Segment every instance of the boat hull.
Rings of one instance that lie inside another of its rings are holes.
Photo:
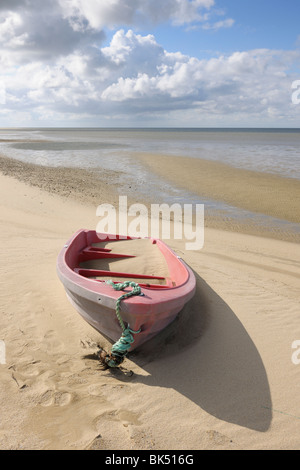
[[[57,265],[57,273],[65,289],[69,301],[84,320],[100,333],[113,342],[117,341],[120,337],[122,332],[116,313],[116,302],[122,293],[115,290],[107,284],[81,276],[76,270],[79,253],[96,240],[97,235],[94,231],[80,230],[67,243],[59,255]],[[195,278],[191,269],[171,250],[161,240],[155,240],[164,255],[169,266],[184,275],[184,282],[179,286],[162,289],[142,288],[142,295],[131,297],[121,302],[121,315],[124,322],[134,331],[141,331],[134,335],[134,342],[129,350],[132,351],[156,335],[165,328],[173,321],[184,306],[193,296],[195,292]]]

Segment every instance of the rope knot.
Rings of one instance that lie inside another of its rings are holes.
[[[129,281],[122,283],[115,284],[113,281],[106,281],[106,283],[112,286],[115,290],[119,291],[123,291],[127,287],[132,287],[132,291],[125,293],[118,298],[116,304],[116,314],[123,332],[120,338],[112,347],[110,355],[105,353],[105,351],[102,351],[99,356],[102,363],[108,367],[118,367],[124,360],[131,346],[134,341],[133,335],[140,333],[141,330],[135,331],[130,328],[129,325],[126,327],[121,316],[120,311],[120,305],[121,301],[135,295],[141,295],[141,287],[137,284],[135,282]]]

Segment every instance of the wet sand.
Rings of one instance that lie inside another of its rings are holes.
[[[52,167],[47,167],[23,162],[0,155],[0,170],[3,175],[15,177],[29,185],[60,196],[66,198],[70,198],[83,203],[94,204],[111,201],[117,204],[118,198],[114,186],[118,179],[119,173],[112,171],[104,170],[95,177],[92,171],[88,171],[83,169],[60,167],[62,168]]]
[[[141,153],[135,156],[150,170],[178,187],[197,194],[200,198],[204,197],[223,202],[241,209],[299,224],[300,220],[300,181],[292,178],[287,178],[265,173],[236,168],[223,163],[201,159]],[[231,223],[234,232],[238,230],[259,235],[265,234],[268,227],[255,228],[255,224],[253,220],[244,221],[234,220],[225,215],[208,214],[208,224],[217,228],[226,229],[226,224],[229,229]],[[281,235],[272,234],[272,228],[269,227],[269,236],[281,237],[288,237],[282,231]]]
[[[300,223],[300,181],[296,179],[280,177],[275,175],[236,168],[223,163],[201,159],[148,154],[138,154],[138,158],[154,172],[162,176],[179,187],[190,190],[199,195],[222,201],[234,206],[251,211],[271,216],[292,222]]]
[[[259,221],[250,215],[241,217],[233,215],[223,210],[211,210],[205,207],[205,227],[260,236],[293,242],[300,242],[300,228],[296,231],[289,228],[287,222],[299,224],[300,218],[300,182],[292,179],[238,169],[220,163],[186,158],[187,163],[180,157],[161,156],[145,154],[134,154],[133,158],[138,158],[149,170],[177,186],[199,195],[199,200],[204,197],[221,201],[249,211],[261,217]],[[0,169],[4,175],[16,177],[28,184],[49,192],[84,203],[92,204],[96,207],[103,203],[111,203],[118,207],[120,194],[128,196],[128,205],[136,202],[143,203],[151,213],[151,203],[164,202],[156,200],[156,195],[151,199],[139,194],[138,190],[133,181],[131,187],[127,185],[122,186],[122,169],[118,171],[107,170],[97,171],[74,168],[57,167],[45,167],[8,158],[0,155]],[[279,217],[284,223],[282,224],[264,217],[265,216]]]
[[[300,449],[299,385],[299,366],[292,362],[292,342],[300,339],[299,310],[300,244],[206,227],[204,249],[189,252],[181,240],[170,240],[169,244],[194,270],[197,280],[197,293],[171,326],[125,360],[123,370],[102,371],[95,357],[98,343],[108,349],[111,344],[82,320],[69,303],[56,273],[56,257],[68,238],[80,228],[97,228],[96,206],[103,201],[115,203],[117,196],[111,182],[116,175],[107,174],[96,184],[94,177],[86,172],[63,169],[45,169],[1,159],[0,190],[0,225],[2,245],[0,271],[1,340],[6,344],[6,364],[0,364],[0,449],[123,449],[127,450],[152,449],[158,450],[231,449]]]

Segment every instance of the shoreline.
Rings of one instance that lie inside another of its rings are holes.
[[[291,222],[300,223],[300,181],[296,179],[278,176],[272,174],[238,168],[220,162],[188,157],[172,156],[161,154],[137,153],[136,157],[147,167],[170,182],[183,189],[188,189],[201,197],[206,197],[224,202],[239,208],[266,215]]]
[[[110,188],[109,181],[118,178],[117,172],[106,170],[102,171],[102,175],[96,178],[91,171],[76,168],[56,167],[47,167],[31,163],[24,162],[1,155],[0,156],[0,173],[6,176],[12,177],[29,185],[40,189],[54,195],[57,195],[63,198],[69,198],[82,203],[92,205],[103,199],[107,199],[115,203],[117,202],[115,191]]]
[[[3,246],[0,271],[3,281],[0,285],[1,340],[6,343],[6,364],[0,364],[0,415],[0,448],[7,450],[20,449],[61,450],[197,450],[298,449],[300,431],[298,389],[299,367],[292,363],[292,342],[300,337],[299,313],[300,246],[294,243],[207,228],[204,248],[199,251],[187,251],[180,240],[170,240],[169,245],[193,268],[197,281],[196,295],[172,325],[125,360],[124,369],[134,373],[132,377],[121,371],[109,372],[100,370],[94,356],[99,343],[107,349],[111,344],[84,322],[69,303],[56,273],[57,255],[71,235],[80,228],[94,228],[97,222],[92,191],[87,200],[79,191],[75,200],[69,190],[75,173],[61,172],[60,181],[50,182],[56,172],[40,172],[39,187],[28,184],[32,175],[28,166],[27,183],[15,177],[0,174],[0,227]],[[114,188],[104,185],[97,189],[109,201]],[[78,174],[78,187],[84,188],[87,182],[81,170]],[[50,185],[52,192],[46,190]]]
[[[300,243],[300,223],[297,232],[294,228],[300,220],[300,204],[300,182],[267,174],[238,169],[216,162],[179,157],[173,157],[162,155],[137,154],[137,159],[154,173],[183,189],[194,192],[201,200],[201,196],[214,198],[219,197],[222,202],[234,203],[239,207],[250,211],[248,215],[235,216],[221,210],[214,210],[205,208],[205,227],[281,240],[296,243]],[[158,203],[153,194],[153,200],[140,193],[133,182],[132,187],[120,184],[123,171],[103,170],[94,172],[86,169],[62,167],[46,167],[31,163],[24,162],[0,155],[0,172],[5,175],[13,177],[28,184],[64,198],[69,198],[94,207],[95,211],[98,206],[103,203],[109,203],[117,207],[119,203],[118,185],[122,192],[127,194],[129,204],[133,204],[137,201],[146,205],[149,213],[152,203]],[[213,186],[214,181],[219,182],[223,177],[227,178],[226,187],[219,191]],[[191,168],[183,174],[182,169],[184,160],[191,164]],[[274,196],[277,192],[281,195],[277,197],[278,203],[274,205]],[[261,207],[265,212],[255,213],[256,207]],[[283,216],[282,220],[276,220],[274,216]]]

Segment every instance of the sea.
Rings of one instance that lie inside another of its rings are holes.
[[[31,128],[14,129],[0,129],[0,154],[19,160],[45,166],[55,166],[74,167],[101,171],[101,169],[122,171],[118,187],[121,195],[123,187],[129,187],[133,179],[140,194],[155,202],[195,204],[202,202],[209,211],[221,212],[229,217],[238,219],[249,218],[259,225],[271,224],[300,233],[300,224],[295,224],[259,214],[252,213],[215,200],[202,198],[195,194],[177,188],[153,174],[140,163],[138,159],[134,159],[134,154],[144,152],[196,158],[222,162],[240,168],[273,174],[300,180],[300,129],[208,128]]]

